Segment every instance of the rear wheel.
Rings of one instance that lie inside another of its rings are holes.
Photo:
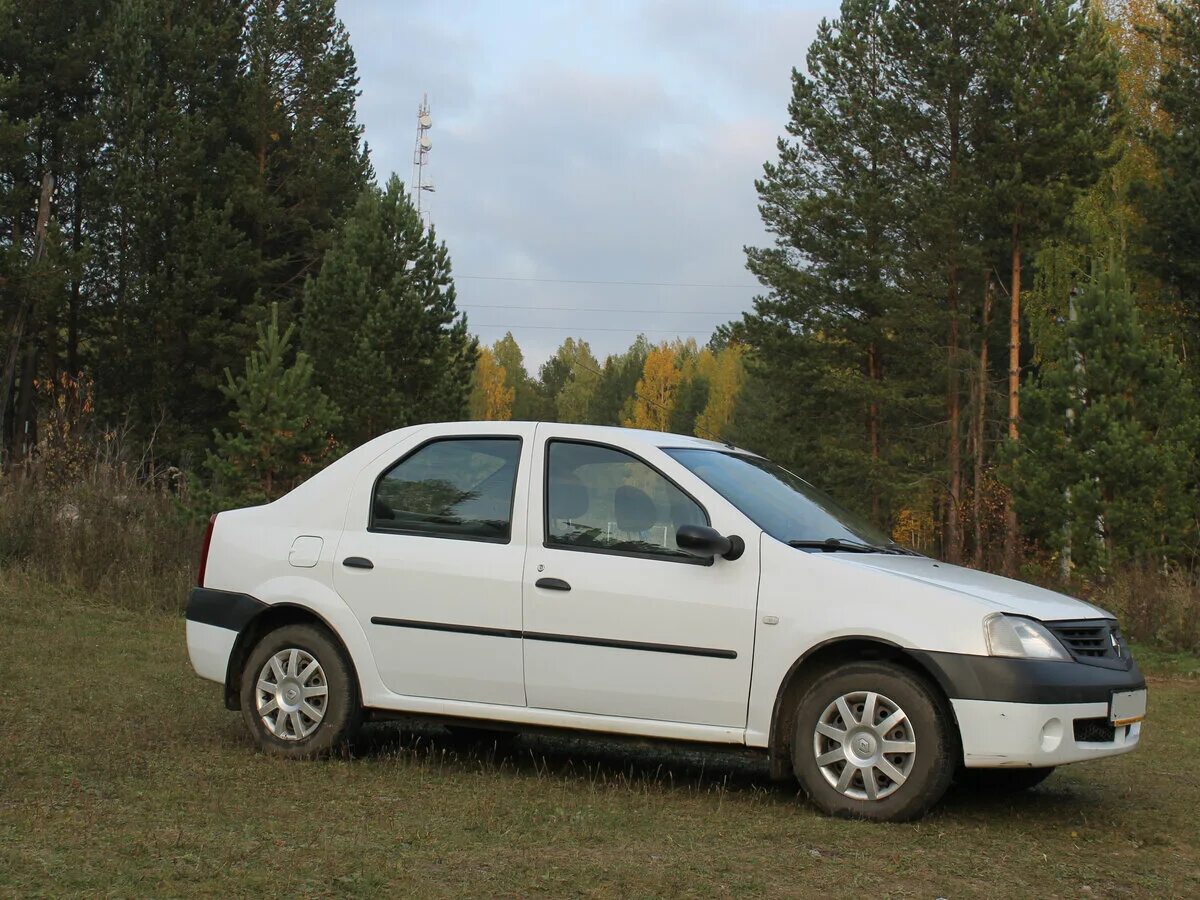
[[[1016,793],[1033,788],[1047,779],[1054,772],[1054,767],[1043,767],[1039,768],[1015,768],[1009,769],[965,768],[960,771],[957,781],[960,786],[974,792],[999,795]]]
[[[885,821],[906,821],[921,816],[944,795],[954,774],[953,732],[939,695],[923,680],[900,666],[881,661],[841,665],[818,679],[800,701],[792,750],[793,768],[805,793],[826,813]]]
[[[300,758],[322,756],[348,742],[357,731],[362,719],[355,678],[343,651],[325,629],[309,625],[296,624],[282,627],[265,635],[251,653],[243,669],[240,697],[243,717],[251,734],[261,749],[275,755]]]

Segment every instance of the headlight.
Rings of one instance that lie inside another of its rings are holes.
[[[1071,657],[1052,633],[1041,623],[1031,619],[995,613],[986,618],[984,622],[985,639],[991,655],[997,656],[1070,661]]]

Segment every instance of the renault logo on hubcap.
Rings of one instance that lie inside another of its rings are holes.
[[[858,749],[864,755],[869,753],[871,749],[870,741],[865,737],[860,737],[858,741]]]
[[[293,701],[297,698],[298,692],[296,688],[292,688],[287,691],[287,698],[289,701]]]

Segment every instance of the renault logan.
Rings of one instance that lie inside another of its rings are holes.
[[[816,806],[830,813],[893,821],[919,816],[940,798],[957,773],[1013,790],[1039,783],[1055,766],[1128,752],[1138,744],[1146,705],[1145,683],[1111,614],[1074,598],[918,555],[847,513],[794,473],[752,453],[692,437],[615,428],[538,423],[482,422],[422,425],[394,431],[360,446],[273,504],[218,513],[211,521],[186,612],[189,655],[197,674],[223,684],[225,705],[240,712],[261,749],[284,756],[318,756],[349,740],[364,718],[427,713],[460,726],[573,729],[759,749],[777,778],[795,777]]]

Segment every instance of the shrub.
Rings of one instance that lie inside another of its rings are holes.
[[[1195,652],[1200,650],[1200,574],[1175,567],[1165,571],[1145,568],[1129,568],[1116,572],[1107,585],[1095,593],[1094,602],[1117,615],[1125,634],[1132,640],[1157,646],[1165,649]]]
[[[98,462],[72,483],[60,484],[26,470],[14,469],[0,477],[0,576],[11,585],[24,581],[46,583],[75,598],[137,609],[180,610],[194,577],[204,517],[187,509],[174,493],[181,475],[172,469],[162,477],[137,477],[122,467]]]

